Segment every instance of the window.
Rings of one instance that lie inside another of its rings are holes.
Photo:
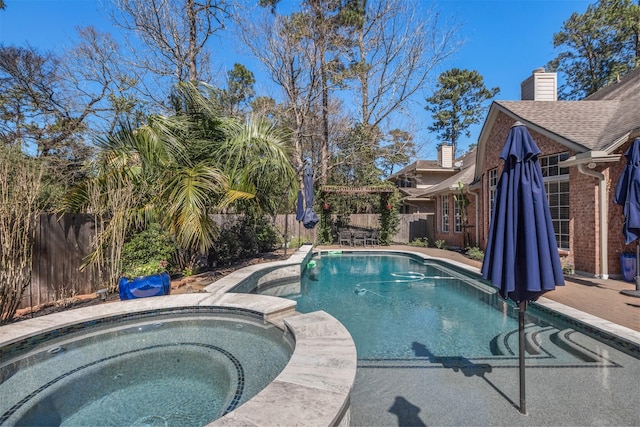
[[[570,156],[567,152],[539,158],[544,179],[544,183],[550,210],[552,221],[557,242],[559,248],[569,250],[569,225],[570,221],[569,206],[569,169],[559,167],[558,162],[566,159]]]
[[[498,168],[495,168],[488,171],[489,183],[489,218],[491,219],[493,212],[494,205],[497,185],[498,181]]]
[[[454,206],[454,232],[456,233],[460,233],[463,231],[462,228],[462,213],[460,203],[458,202],[454,199],[453,208]]]
[[[400,188],[413,188],[413,183],[412,178],[405,178],[397,181],[396,182],[396,186]]]
[[[444,232],[449,232],[449,202],[448,195],[444,195],[442,196],[441,197],[441,204],[442,224],[441,231]]]
[[[558,164],[560,161],[565,160],[569,157],[569,153],[562,153],[553,155],[539,158],[542,171],[543,177],[552,177],[565,175],[568,177],[569,173],[569,169],[559,167]]]

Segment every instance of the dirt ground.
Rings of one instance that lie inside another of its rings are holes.
[[[172,276],[171,289],[171,294],[179,294],[201,292],[203,288],[212,282],[218,280],[234,271],[247,266],[260,263],[276,261],[285,259],[284,250],[279,250],[262,254],[255,258],[240,261],[227,266],[219,267],[208,270],[195,275],[186,277],[176,276]],[[73,297],[32,307],[17,310],[16,314],[11,322],[16,322],[31,318],[71,309],[119,301],[119,296],[117,292],[107,294],[106,300],[101,300],[96,293],[81,295],[77,295]],[[291,250],[289,250],[287,256],[291,255]]]

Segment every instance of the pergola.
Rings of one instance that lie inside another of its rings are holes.
[[[321,187],[321,192],[331,194],[353,195],[354,194],[392,194],[396,189],[388,186],[365,186],[359,187],[341,186],[337,186],[325,185]]]
[[[386,238],[389,234],[389,228],[391,224],[389,221],[389,216],[393,208],[389,200],[396,191],[395,187],[388,186],[361,186],[357,187],[347,186],[324,185],[320,187],[320,200],[326,200],[324,196],[330,194],[342,196],[365,195],[379,195],[381,208],[380,212],[381,228],[381,237]],[[323,207],[321,214],[321,225],[326,231],[327,217],[327,209]]]

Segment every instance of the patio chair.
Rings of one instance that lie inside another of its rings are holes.
[[[379,233],[377,229],[376,230],[372,230],[368,232],[365,238],[365,246],[366,244],[373,245],[379,245]]]
[[[352,246],[352,239],[351,232],[348,230],[340,230],[338,233],[338,241],[340,246],[344,245],[343,244],[347,245]]]
[[[367,245],[366,244],[366,236],[364,231],[360,230],[356,230],[353,234],[353,242],[354,246],[356,246],[360,244],[363,246]]]

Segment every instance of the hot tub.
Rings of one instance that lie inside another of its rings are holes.
[[[250,311],[222,309],[191,308],[179,310],[156,310],[138,313],[134,316],[116,316],[69,326],[34,336],[3,351],[0,367],[0,391],[3,397],[0,407],[0,425],[165,425],[202,426],[232,411],[258,393],[281,372],[289,360],[294,348],[293,337],[272,324],[265,324],[260,316]]]

